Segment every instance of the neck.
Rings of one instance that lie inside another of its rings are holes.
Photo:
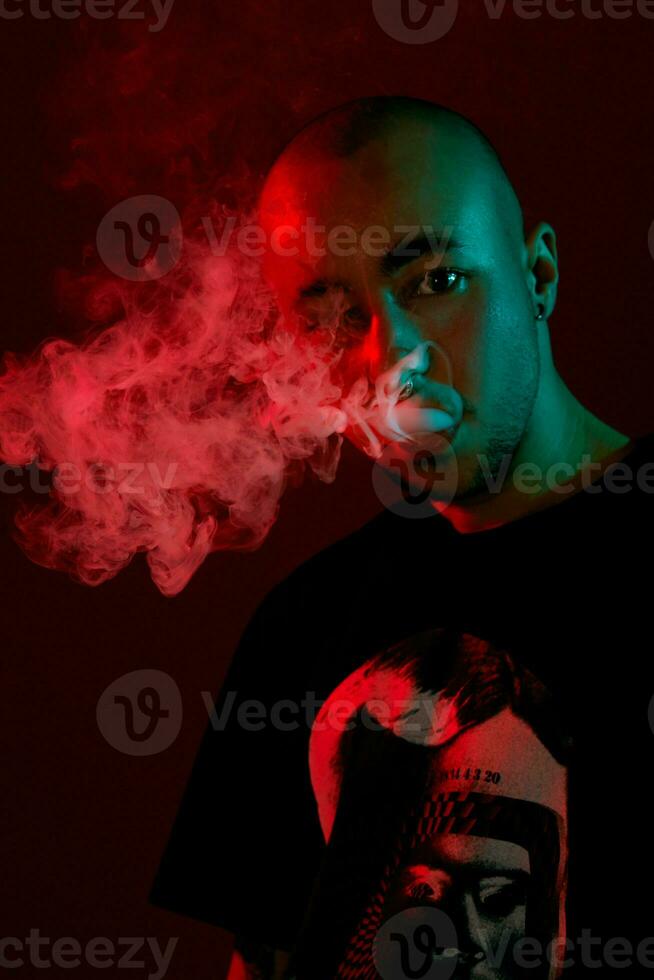
[[[576,399],[553,370],[548,384],[541,386],[527,431],[513,457],[501,489],[458,502],[454,501],[441,512],[460,533],[468,533],[486,530],[502,525],[561,502],[600,476],[604,469],[627,453],[631,444],[629,438],[599,420]]]

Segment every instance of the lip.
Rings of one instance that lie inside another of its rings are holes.
[[[413,432],[411,440],[403,439],[395,440],[396,444],[414,456],[417,451],[424,450],[430,451],[435,456],[441,457],[446,455],[450,450],[461,426],[461,422],[439,431],[429,430]]]
[[[429,444],[424,448],[429,448],[433,451],[445,452],[451,448],[460,427],[460,423],[440,432],[434,432],[416,433],[414,437],[422,442]]]
[[[395,403],[388,412],[388,421],[399,437],[403,436],[410,441],[414,438],[429,435],[443,434],[445,436],[453,434],[460,423],[460,411],[453,407],[446,407],[443,399],[425,398],[419,394],[414,394]]]

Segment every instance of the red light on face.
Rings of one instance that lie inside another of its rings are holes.
[[[379,318],[377,315],[373,315],[370,328],[363,345],[361,355],[364,362],[367,365],[372,376],[375,376],[379,371],[382,360],[382,353],[380,339]]]

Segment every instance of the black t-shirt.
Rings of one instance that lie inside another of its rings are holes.
[[[280,948],[292,948],[301,926],[324,847],[309,775],[308,750],[311,723],[319,706],[344,679],[379,650],[420,631],[436,627],[466,631],[511,650],[553,693],[575,744],[569,784],[569,936],[588,930],[603,942],[624,937],[635,947],[654,934],[649,888],[654,876],[654,839],[649,820],[654,738],[649,709],[653,697],[651,556],[654,483],[654,435],[636,441],[631,453],[590,487],[543,510],[493,530],[459,535],[442,516],[411,520],[388,511],[304,564],[267,596],[244,632],[202,745],[155,882],[154,903]]]

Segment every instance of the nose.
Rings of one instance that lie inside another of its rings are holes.
[[[420,344],[423,339],[417,326],[407,313],[393,301],[392,297],[384,297],[375,304],[371,317],[371,324],[366,346],[366,357],[373,376],[388,370]]]

